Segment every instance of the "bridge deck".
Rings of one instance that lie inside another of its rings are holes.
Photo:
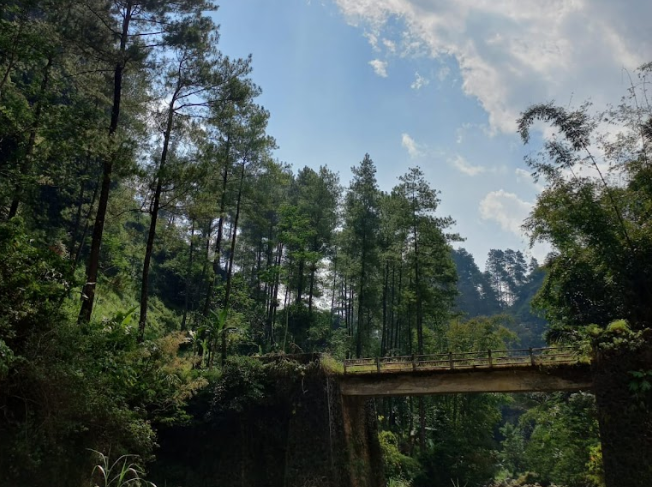
[[[523,392],[591,389],[592,385],[589,365],[580,363],[580,356],[575,349],[563,347],[520,350],[509,350],[403,357],[388,357],[368,359],[354,359],[345,361],[345,375],[340,383],[343,395],[372,396],[399,396],[483,392]]]
[[[515,350],[490,350],[474,352],[403,356],[350,359],[344,361],[344,374],[384,373],[427,370],[491,369],[501,367],[512,367],[548,365],[577,364],[581,358],[575,347],[549,347],[547,348],[534,348]]]

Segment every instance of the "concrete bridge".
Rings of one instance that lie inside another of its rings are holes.
[[[343,396],[413,396],[460,393],[480,393],[499,392],[503,393],[589,390],[593,386],[589,363],[583,362],[577,349],[569,347],[533,348],[521,350],[490,350],[478,352],[353,359],[344,361],[344,374],[339,382]]]

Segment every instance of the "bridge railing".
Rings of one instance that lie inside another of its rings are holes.
[[[547,365],[575,364],[579,361],[580,355],[575,347],[551,347],[549,348],[535,348],[512,350],[490,350],[473,352],[445,353],[425,355],[396,356],[369,358],[349,359],[344,361],[344,374],[369,373],[383,373],[433,370],[480,369],[507,367],[529,367]]]

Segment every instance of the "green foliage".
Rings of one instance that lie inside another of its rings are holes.
[[[649,319],[650,233],[646,223],[652,205],[645,143],[640,154],[624,143],[611,153],[628,154],[614,172],[626,176],[620,186],[579,178],[567,180],[564,172],[590,160],[577,154],[585,150],[596,123],[585,110],[569,111],[544,104],[525,113],[519,127],[525,141],[536,118],[555,124],[567,140],[546,145],[548,161],[531,167],[553,183],[543,194],[528,225],[534,238],[550,239],[558,253],[549,261],[547,274],[515,250],[491,250],[485,274],[463,250],[452,252],[451,218],[439,215],[440,197],[419,168],[410,169],[389,194],[379,191],[374,163],[368,154],[353,170],[353,178],[343,200],[338,175],[326,167],[292,170],[272,157],[275,140],[266,133],[269,113],[254,103],[261,90],[249,79],[250,59],[230,59],[217,51],[218,28],[207,15],[214,3],[202,0],[128,2],[87,0],[5,2],[0,12],[0,218],[0,438],[0,474],[21,486],[74,485],[89,462],[88,448],[111,453],[117,464],[102,455],[96,473],[104,472],[104,487],[131,469],[132,452],[145,462],[153,457],[157,428],[196,421],[218,429],[245,410],[273,406],[274,413],[292,411],[302,402],[289,393],[313,369],[285,359],[270,363],[241,356],[271,352],[330,352],[321,367],[337,374],[345,357],[506,348],[520,338],[523,346],[538,344],[545,322],[529,312],[531,300],[545,278],[544,288],[537,301],[564,337],[588,341],[576,326],[596,323],[588,335],[594,343],[637,345],[639,328]],[[500,396],[427,398],[417,410],[417,401],[388,401],[382,441],[391,482],[418,485],[481,484],[496,472]],[[519,450],[533,451],[527,426],[504,427],[503,465],[517,472]],[[637,399],[650,394],[646,370],[631,371],[631,392]],[[77,325],[80,292],[72,275],[84,283],[84,310]],[[265,426],[281,438],[278,417]],[[138,484],[141,471],[134,467],[129,483]],[[222,367],[213,367],[219,354],[230,357]],[[203,397],[188,407],[188,400],[200,392]]]
[[[4,341],[3,339],[0,339],[0,383],[5,379],[15,360],[14,353]]]
[[[590,114],[588,104],[572,111],[550,104],[533,106],[524,113],[519,121],[521,136],[527,143],[531,126],[536,120],[550,123],[559,134],[545,143],[543,152],[537,157],[527,161],[536,176],[546,177],[548,183],[525,226],[533,240],[549,241],[556,250],[546,264],[548,274],[535,303],[558,330],[552,337],[575,339],[574,333],[580,327],[595,324],[605,327],[614,320],[625,319],[634,330],[648,327],[652,316],[649,277],[652,272],[652,234],[647,223],[652,197],[648,159],[649,141],[640,128],[643,121],[652,118],[651,106],[638,106],[638,90],[646,85],[650,70],[649,64],[639,70],[641,84],[632,87],[623,103],[602,114]],[[607,137],[597,132],[597,128],[606,126],[617,136]],[[582,169],[589,175],[579,176]]]
[[[4,412],[0,424],[3,441],[0,447],[0,475],[21,485],[41,486],[45,480],[63,484],[88,458],[85,448],[109,451],[117,455],[134,451],[145,460],[151,456],[156,438],[151,424],[182,420],[185,416],[183,409],[186,400],[206,382],[192,370],[192,361],[180,357],[178,351],[185,338],[179,335],[172,335],[139,345],[135,338],[134,310],[118,313],[112,318],[80,327],[68,320],[60,305],[69,286],[63,278],[67,265],[59,256],[26,234],[17,219],[0,226],[0,244],[11,270],[0,273],[2,292],[6,297],[0,339],[1,346],[0,403]]]
[[[344,372],[344,368],[343,363],[335,358],[329,354],[322,354],[320,357],[320,364],[327,373],[332,374],[341,374]]]
[[[626,320],[617,320],[611,323],[607,326],[606,331],[609,333],[618,335],[619,334],[626,334],[632,332]]]
[[[505,327],[516,333],[520,344],[523,348],[544,346],[544,332],[548,323],[532,310],[532,300],[540,288],[545,277],[545,272],[534,258],[526,265],[524,256],[520,251],[491,249],[488,256],[485,273],[481,273],[472,256],[462,249],[452,251],[459,278],[458,287],[459,294],[456,299],[456,310],[467,317],[505,315]]]
[[[529,471],[537,473],[540,480],[573,487],[600,486],[599,479],[600,460],[596,458],[599,439],[594,396],[583,393],[576,393],[566,397],[560,394],[555,395],[527,411],[520,419],[518,428],[512,427],[511,434],[504,440],[508,446],[525,443],[524,456],[520,465],[513,464],[515,474]]]
[[[506,324],[510,322],[510,318],[503,315],[499,315],[491,317],[478,317],[463,321],[461,320],[452,320],[445,335],[447,342],[449,351],[456,352],[484,351],[489,350],[502,350],[513,348],[517,341],[517,336],[507,328]]]
[[[604,471],[602,453],[602,444],[593,445],[589,450],[589,461],[586,466],[587,470],[587,480],[590,485],[597,487],[605,487]]]
[[[344,242],[344,250],[350,260],[349,274],[357,299],[357,315],[349,317],[349,335],[355,338],[355,356],[362,357],[364,351],[368,354],[373,348],[370,342],[378,309],[377,302],[377,291],[378,281],[377,274],[379,254],[378,240],[379,234],[379,213],[380,193],[377,185],[375,164],[368,153],[358,165],[352,168],[353,177],[345,199],[345,213],[343,234]]]
[[[213,390],[214,397],[213,405],[218,411],[241,412],[253,405],[261,404],[266,397],[266,381],[267,377],[263,363],[259,360],[247,357],[237,356],[228,359]]]
[[[480,395],[456,395],[444,398],[436,397],[429,400],[429,423],[432,429],[426,451],[421,451],[418,458],[423,468],[414,481],[415,487],[449,487],[452,479],[472,487],[483,486],[495,476],[498,470],[498,445],[494,438],[493,432],[500,422],[501,416],[498,407],[505,402],[504,396],[498,395],[484,394]]]
[[[501,463],[501,467],[507,471],[510,475],[515,476],[524,471],[524,462],[526,441],[522,431],[519,426],[509,422],[507,422],[499,431],[504,438],[501,444],[501,449],[499,453],[499,458]]]
[[[0,225],[0,254],[4,256],[0,264],[0,294],[4,297],[0,302],[0,340],[16,354],[31,353],[26,346],[27,338],[36,333],[46,333],[49,328],[49,323],[61,319],[60,303],[70,286],[69,272],[63,260],[42,242],[37,242],[26,233],[23,223],[20,219],[13,219],[9,222]]]
[[[473,256],[464,249],[460,248],[452,251],[452,255],[456,268],[458,276],[457,288],[459,293],[455,300],[456,310],[463,312],[470,317],[481,316],[488,316],[496,314],[502,310],[493,287],[492,288],[488,274],[481,272],[474,260]]]
[[[647,409],[652,405],[652,370],[640,370],[636,371],[628,371],[631,378],[628,387],[632,394],[633,399],[638,406]]]
[[[390,484],[399,484],[403,482],[407,484],[417,475],[420,469],[419,462],[415,459],[402,453],[399,448],[398,440],[395,434],[390,431],[381,431],[379,434],[379,440],[382,451],[386,479],[388,477]]]

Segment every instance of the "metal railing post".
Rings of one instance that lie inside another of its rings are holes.
[[[347,366],[346,359],[343,363],[343,366],[344,370],[343,372],[346,376],[347,372]]]
[[[529,352],[530,362],[531,366],[535,366],[535,361],[533,353],[533,348],[531,347],[529,348]]]
[[[490,368],[494,366],[493,365],[492,352],[490,348],[488,351],[488,364]]]
[[[450,370],[453,370],[454,368],[453,352],[449,352],[449,362]]]
[[[412,366],[414,372],[415,371],[417,370],[417,364],[416,355],[414,354],[413,353],[411,358],[412,362]]]
[[[377,372],[379,373],[381,372],[380,357],[376,357],[376,362]]]

